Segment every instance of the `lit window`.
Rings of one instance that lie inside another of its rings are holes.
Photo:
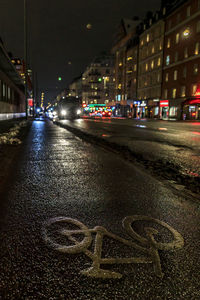
[[[157,82],[160,82],[160,73],[158,73],[157,78]]]
[[[164,91],[164,99],[167,99],[168,97],[168,90],[166,88]]]
[[[178,32],[176,35],[176,44],[180,43],[179,42],[179,38],[180,36]]]
[[[168,82],[169,78],[169,73],[166,73],[165,77],[165,81]]]
[[[178,71],[176,69],[174,72],[174,80],[177,80]]]
[[[195,55],[198,55],[199,53],[199,42],[197,42],[195,46]]]
[[[163,10],[163,15],[167,14],[166,13],[166,7],[164,7]]]
[[[151,65],[151,69],[155,68],[154,67],[154,60],[152,60]]]
[[[144,43],[142,39],[141,41],[141,45],[142,47]]]
[[[186,65],[183,69],[183,78],[186,78],[187,74],[187,70]]]
[[[149,35],[150,34],[147,34],[147,38],[146,39],[148,43],[150,38]]]
[[[188,58],[188,48],[185,48],[184,51],[184,58]]]
[[[200,21],[198,21],[196,27],[196,32],[199,33],[200,31]]]
[[[154,44],[152,47],[152,54],[154,54],[155,50]]]
[[[118,89],[121,89],[122,85],[120,83],[118,86]]]
[[[169,65],[170,63],[170,58],[169,54],[166,58],[166,65]]]
[[[191,7],[189,5],[187,8],[187,17],[190,17],[191,13]]]
[[[167,48],[170,48],[170,38],[168,38],[167,43]]]
[[[137,69],[137,64],[135,64],[134,67],[134,71],[138,70]]]
[[[161,58],[158,58],[158,60],[157,65],[160,66],[161,64]]]
[[[152,23],[152,19],[149,20],[149,24],[151,27]]]
[[[127,57],[128,62],[129,61],[133,59],[133,57],[129,56],[131,57]]]
[[[193,71],[196,76],[198,73],[198,64],[194,64],[194,66]]]
[[[172,91],[172,98],[176,98],[176,89],[175,87]]]
[[[119,64],[119,68],[120,67],[123,65],[121,61]]]
[[[6,95],[6,86],[4,82],[3,84],[3,97],[7,96]]]
[[[8,87],[8,99],[10,99],[11,93],[10,87]]]
[[[186,87],[185,86],[181,86],[181,97],[185,97],[186,93]]]
[[[197,90],[197,84],[193,84],[192,87],[192,95],[195,95]]]
[[[145,68],[146,71],[148,71],[148,63],[146,63]]]

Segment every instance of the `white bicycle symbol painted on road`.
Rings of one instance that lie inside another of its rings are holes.
[[[87,276],[98,278],[121,278],[122,274],[108,270],[102,269],[100,265],[125,264],[153,264],[155,273],[158,277],[162,278],[163,275],[161,267],[160,258],[158,250],[162,250],[166,251],[179,249],[183,247],[184,243],[183,236],[166,223],[150,217],[138,215],[134,215],[125,217],[122,222],[122,225],[130,237],[140,243],[138,244],[130,240],[125,239],[106,230],[106,228],[99,226],[90,229],[78,220],[65,217],[52,218],[45,223],[43,234],[44,239],[51,247],[60,252],[70,254],[74,254],[83,252],[86,255],[92,260],[92,266],[89,268],[81,271],[81,273]],[[143,255],[139,257],[121,258],[102,258],[102,246],[104,235],[134,249],[139,250]],[[132,225],[135,221],[148,221],[160,225],[169,231],[173,237],[173,241],[168,243],[157,242],[154,237],[158,232],[154,227],[143,227],[146,234],[146,238],[142,237],[133,230]],[[49,234],[51,227],[56,224],[59,225],[64,224],[65,226],[75,226],[79,229],[59,229],[58,233],[65,237],[74,244],[71,245],[62,245],[54,241]],[[94,252],[88,250],[92,242],[92,234],[96,234],[95,239]],[[81,242],[75,237],[79,235],[85,235]]]

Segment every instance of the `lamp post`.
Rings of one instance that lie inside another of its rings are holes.
[[[24,60],[25,76],[25,105],[26,119],[28,119],[28,99],[27,95],[28,87],[28,78],[27,61],[27,0],[24,0]]]

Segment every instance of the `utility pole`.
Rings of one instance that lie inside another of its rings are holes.
[[[25,75],[25,105],[26,119],[28,119],[28,76],[27,59],[27,0],[24,0],[24,59]]]

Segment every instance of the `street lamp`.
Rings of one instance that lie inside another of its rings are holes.
[[[27,2],[28,1],[24,0],[24,60],[25,76],[25,105],[26,119],[28,119],[28,99],[27,94],[28,86],[27,88],[28,78],[27,61]]]

